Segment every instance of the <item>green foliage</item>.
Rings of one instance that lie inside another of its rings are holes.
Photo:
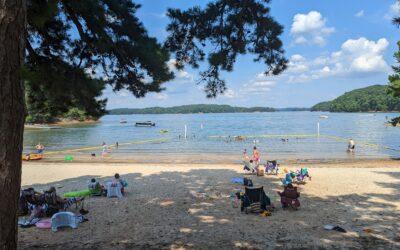
[[[81,110],[77,108],[71,108],[64,116],[64,118],[72,120],[83,121],[87,119],[87,115],[86,115],[85,111]]]
[[[48,123],[55,122],[55,118],[48,114],[44,114],[36,113],[34,114],[29,114],[26,118],[26,123]]]
[[[115,91],[126,89],[136,97],[143,97],[149,92],[159,92],[164,90],[162,83],[172,80],[174,76],[167,64],[170,58],[170,51],[175,55],[177,68],[182,69],[186,63],[196,68],[207,56],[209,69],[201,73],[201,81],[206,82],[207,96],[214,97],[226,89],[225,82],[219,78],[220,70],[231,71],[238,55],[248,53],[255,54],[255,61],[263,61],[267,67],[265,73],[278,74],[284,70],[287,62],[283,55],[282,43],[279,38],[284,28],[270,16],[269,0],[248,0],[244,1],[228,0],[211,1],[204,10],[196,7],[183,11],[175,9],[167,10],[170,21],[167,29],[169,33],[166,43],[162,45],[154,38],[149,36],[141,21],[137,17],[137,10],[141,7],[130,0],[89,0],[85,1],[53,0],[27,1],[27,24],[26,57],[23,72],[27,93],[26,98],[30,120],[34,120],[39,116],[61,117],[72,108],[78,108],[91,117],[99,117],[105,113],[106,100],[99,99],[107,83]]]
[[[161,83],[172,79],[173,75],[168,68],[169,53],[157,42],[155,38],[149,37],[144,27],[136,16],[136,11],[140,7],[129,0],[116,1],[112,0],[74,1],[58,0],[52,1],[41,0],[37,1],[28,1],[27,26],[27,47],[25,65],[23,70],[26,88],[26,98],[29,115],[59,117],[74,107],[83,110],[92,117],[99,117],[105,113],[106,100],[99,99],[107,83],[115,90],[128,89],[137,97],[142,97],[148,92],[158,92],[162,90]]]
[[[157,107],[138,109],[130,109],[126,108],[109,110],[109,114],[114,115],[141,114],[176,114],[199,113],[233,113],[256,112],[271,112],[276,111],[272,108],[266,107],[254,107],[250,108],[240,107],[233,107],[228,105],[199,104],[195,105],[187,105],[164,108],[162,107]]]
[[[362,112],[385,111],[400,111],[400,100],[392,96],[387,94],[389,87],[384,85],[374,85],[364,88],[358,89],[348,92],[332,101],[324,102],[320,103],[316,105],[311,108],[312,111],[319,111],[342,112]]]
[[[283,55],[282,42],[279,37],[283,31],[283,27],[270,16],[269,0],[248,0],[244,1],[232,0],[219,0],[210,2],[204,9],[197,6],[184,11],[177,9],[169,9],[167,14],[171,21],[167,29],[169,33],[165,46],[176,55],[176,68],[183,68],[184,64],[188,64],[195,68],[199,68],[199,62],[204,61],[207,56],[209,68],[202,72],[200,81],[206,83],[205,91],[208,97],[214,97],[226,90],[225,82],[220,77],[220,71],[232,71],[237,55],[251,53],[255,55],[255,61],[263,61],[266,65],[265,74],[280,74],[286,67],[287,61]]]

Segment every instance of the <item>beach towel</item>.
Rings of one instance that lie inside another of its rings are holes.
[[[50,229],[51,227],[51,218],[47,218],[49,219],[42,219],[35,224],[37,228],[46,229]]]
[[[243,185],[244,183],[244,179],[240,177],[233,177],[231,180],[232,183],[235,183]]]

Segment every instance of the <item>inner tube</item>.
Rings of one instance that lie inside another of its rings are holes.
[[[29,155],[24,155],[22,156],[22,160],[25,161],[39,160],[43,159],[43,154],[27,154]]]

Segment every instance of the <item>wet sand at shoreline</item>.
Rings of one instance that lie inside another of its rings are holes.
[[[400,224],[398,220],[400,213],[400,164],[393,160],[364,160],[352,162],[306,163],[313,178],[304,185],[299,185],[301,208],[297,211],[281,210],[277,191],[282,189],[279,178],[283,177],[282,173],[278,176],[251,177],[256,186],[262,185],[268,195],[278,208],[271,216],[266,218],[259,215],[241,213],[239,208],[231,207],[229,195],[236,188],[244,188],[230,182],[231,178],[243,176],[241,164],[193,164],[189,163],[175,164],[153,163],[65,163],[31,162],[23,164],[22,181],[23,187],[33,186],[39,191],[55,185],[59,193],[86,188],[89,179],[94,177],[104,182],[117,172],[129,182],[126,196],[121,199],[110,199],[103,197],[92,197],[87,199],[86,206],[90,212],[87,216],[89,221],[79,225],[78,229],[64,229],[56,233],[38,228],[19,229],[19,245],[21,249],[39,248],[68,249],[72,248],[115,249],[148,248],[257,248],[343,248],[400,248]],[[337,224],[349,231],[344,234],[323,229],[324,224]],[[293,170],[303,165],[287,163],[280,167]],[[208,196],[203,198],[192,196],[197,192],[205,192]],[[363,229],[370,229],[373,233],[365,233]]]

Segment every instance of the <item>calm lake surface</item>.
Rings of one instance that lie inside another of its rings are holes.
[[[386,120],[399,115],[391,113],[332,113],[310,112],[274,112],[270,113],[242,113],[220,114],[178,114],[150,115],[104,116],[99,124],[64,127],[59,129],[26,130],[24,138],[24,152],[31,152],[36,144],[40,142],[45,145],[48,152],[62,150],[98,146],[103,142],[111,145],[118,141],[121,146],[117,150],[113,150],[112,154],[146,154],[150,153],[163,154],[197,154],[201,153],[226,154],[237,154],[239,158],[244,148],[251,152],[251,148],[255,143],[261,150],[262,154],[277,158],[304,159],[363,158],[377,158],[400,157],[400,128],[395,128],[385,125]],[[350,137],[356,141],[356,153],[353,155],[346,153],[347,141]],[[156,127],[135,127],[134,123],[140,121],[151,121],[156,123]],[[79,151],[75,153],[86,154],[93,152],[99,153],[101,148]],[[233,136],[246,136],[245,141],[234,141]],[[184,139],[184,125],[187,125],[187,139]],[[317,125],[318,121],[320,125],[320,137],[317,136]],[[122,118],[126,119],[128,123],[120,124]],[[164,141],[146,141],[146,140],[164,139]],[[327,119],[320,118],[321,115],[328,115]],[[160,133],[160,130],[168,130],[168,133]],[[287,138],[289,142],[282,142],[282,138]]]

